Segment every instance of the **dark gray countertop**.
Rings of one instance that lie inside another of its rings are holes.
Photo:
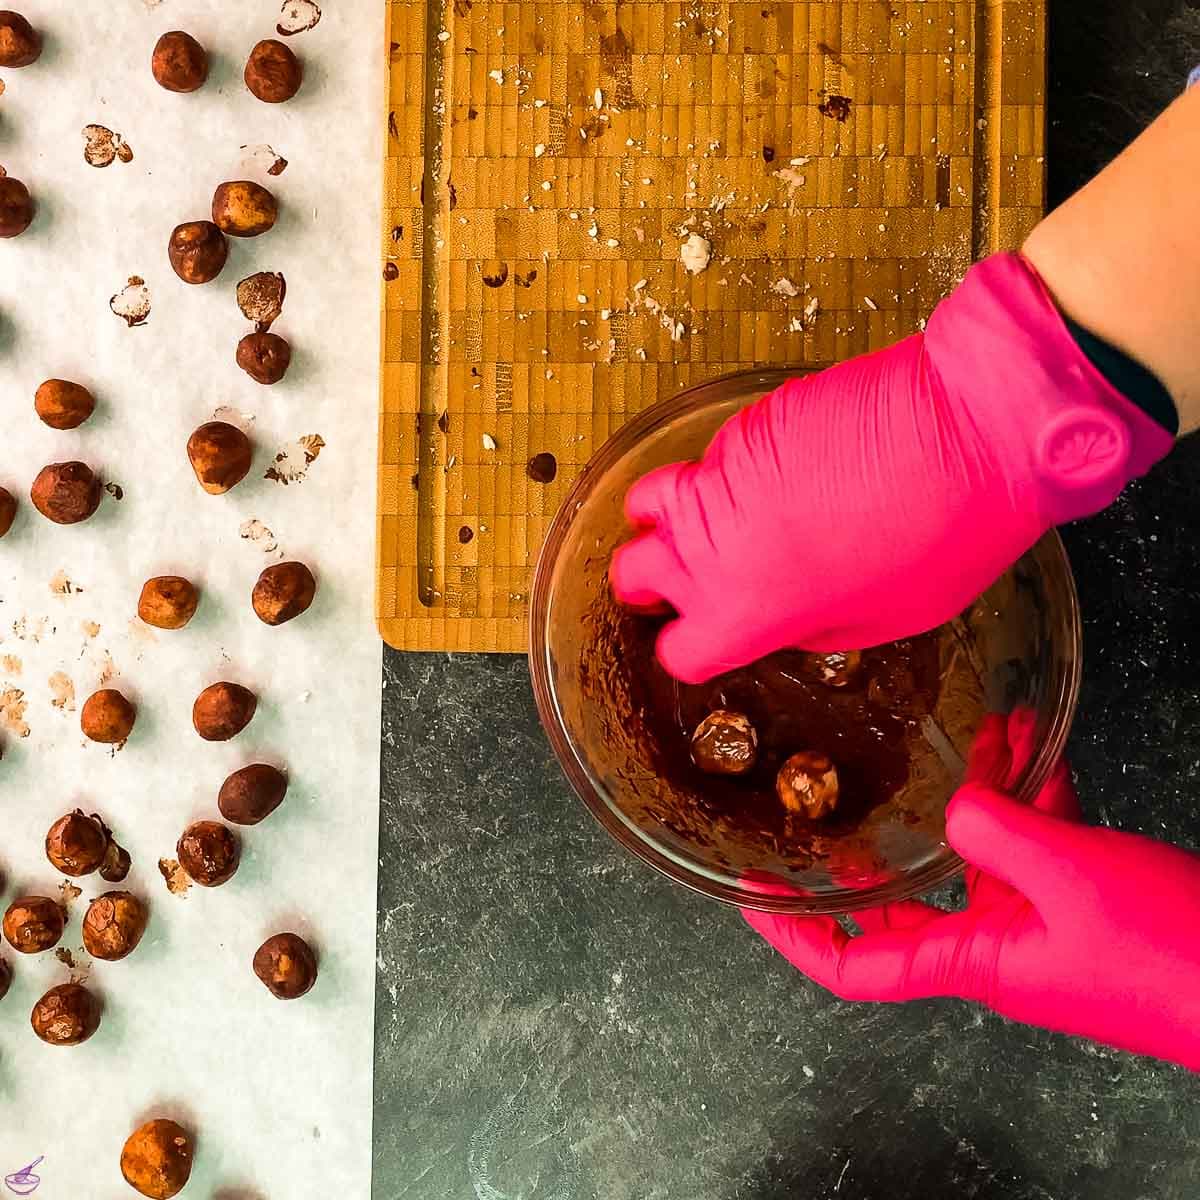
[[[1200,1189],[1200,1083],[1184,1071],[1012,1024],[963,1002],[931,1001],[899,1006],[848,1005],[809,983],[746,930],[737,914],[670,885],[614,846],[569,792],[538,726],[523,659],[387,654],[385,672],[374,1135],[376,1200],[784,1200],[964,1200],[1194,1197]],[[1065,532],[1084,606],[1087,676],[1071,751],[1088,817],[1198,847],[1200,842],[1200,445],[1195,439],[1109,512]],[[1059,0],[1052,16],[1052,199],[1074,190],[1162,108],[1200,57],[1200,7],[1186,0],[1144,0],[1132,5]]]

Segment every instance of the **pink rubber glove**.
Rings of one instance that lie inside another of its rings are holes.
[[[967,862],[968,908],[950,914],[914,900],[852,914],[864,933],[851,938],[833,918],[780,916],[744,910],[746,921],[795,966],[845,1000],[899,1001],[934,996],[954,996],[977,1001],[1007,1017],[1200,1069],[1200,857],[1143,837],[1082,825],[1068,769],[1061,764],[1033,807],[1024,806],[981,783],[968,783],[950,804],[947,839]],[[985,727],[980,739],[1003,737],[1003,722]]]
[[[650,473],[629,490],[626,515],[643,532],[614,555],[610,576],[617,599],[640,607],[666,602],[680,615],[660,635],[658,654],[668,672],[695,683],[789,645],[824,652],[870,646],[926,630],[961,612],[1050,527],[1101,509],[1173,446],[1172,436],[1113,389],[1080,351],[1031,264],[1006,253],[979,263],[934,313],[923,335],[787,384],[725,423],[699,464],[675,464]]]

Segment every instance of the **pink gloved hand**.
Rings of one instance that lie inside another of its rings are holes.
[[[660,634],[658,653],[668,672],[696,683],[788,645],[823,652],[875,645],[933,627],[959,613],[1051,526],[1105,508],[1131,477],[1143,473],[1173,446],[1173,437],[1111,387],[1078,348],[1031,264],[1007,253],[979,263],[930,319],[927,330],[890,348],[790,382],[726,422],[699,463],[677,464],[652,472],[629,489],[626,513],[641,534],[614,554],[610,577],[617,599],[640,607],[666,602],[679,614]]]
[[[968,908],[951,914],[914,900],[852,914],[864,933],[851,938],[833,918],[783,916],[743,910],[746,921],[798,969],[846,1000],[900,1001],[936,995],[972,999],[1011,1019],[1091,1039],[1200,1069],[1200,857],[1143,837],[1083,825],[1067,768],[1061,764],[1033,807],[1025,806],[981,783],[968,783],[950,803],[947,840],[967,862]],[[1001,723],[980,735],[994,739]]]

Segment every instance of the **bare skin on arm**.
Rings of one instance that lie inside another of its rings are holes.
[[[1200,160],[1200,86],[1181,96],[1134,142],[1099,175],[1037,225],[1022,249],[1044,280],[1062,310],[1074,320],[1155,372],[1171,395],[1179,412],[1181,437],[1200,427],[1200,280],[1200,242],[1196,222],[1196,173]]]

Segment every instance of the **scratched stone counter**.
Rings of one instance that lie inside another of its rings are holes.
[[[537,724],[524,661],[512,658],[388,654],[385,669],[375,1103],[375,1198],[501,1200],[870,1198],[1041,1200],[1194,1197],[1199,1186],[1200,1084],[1184,1071],[1016,1025],[955,1000],[880,1007],[843,1004],[807,982],[747,931],[735,913],[673,887],[615,848],[569,792]],[[1194,618],[1200,599],[1200,444],[1194,442],[1108,513],[1067,532],[1085,612],[1087,678],[1071,751],[1088,817],[1200,848],[1200,639]],[[1051,194],[1057,201],[1086,179],[1161,108],[1200,56],[1200,14],[1183,0],[1097,8],[1072,0],[1055,6],[1052,34]]]

